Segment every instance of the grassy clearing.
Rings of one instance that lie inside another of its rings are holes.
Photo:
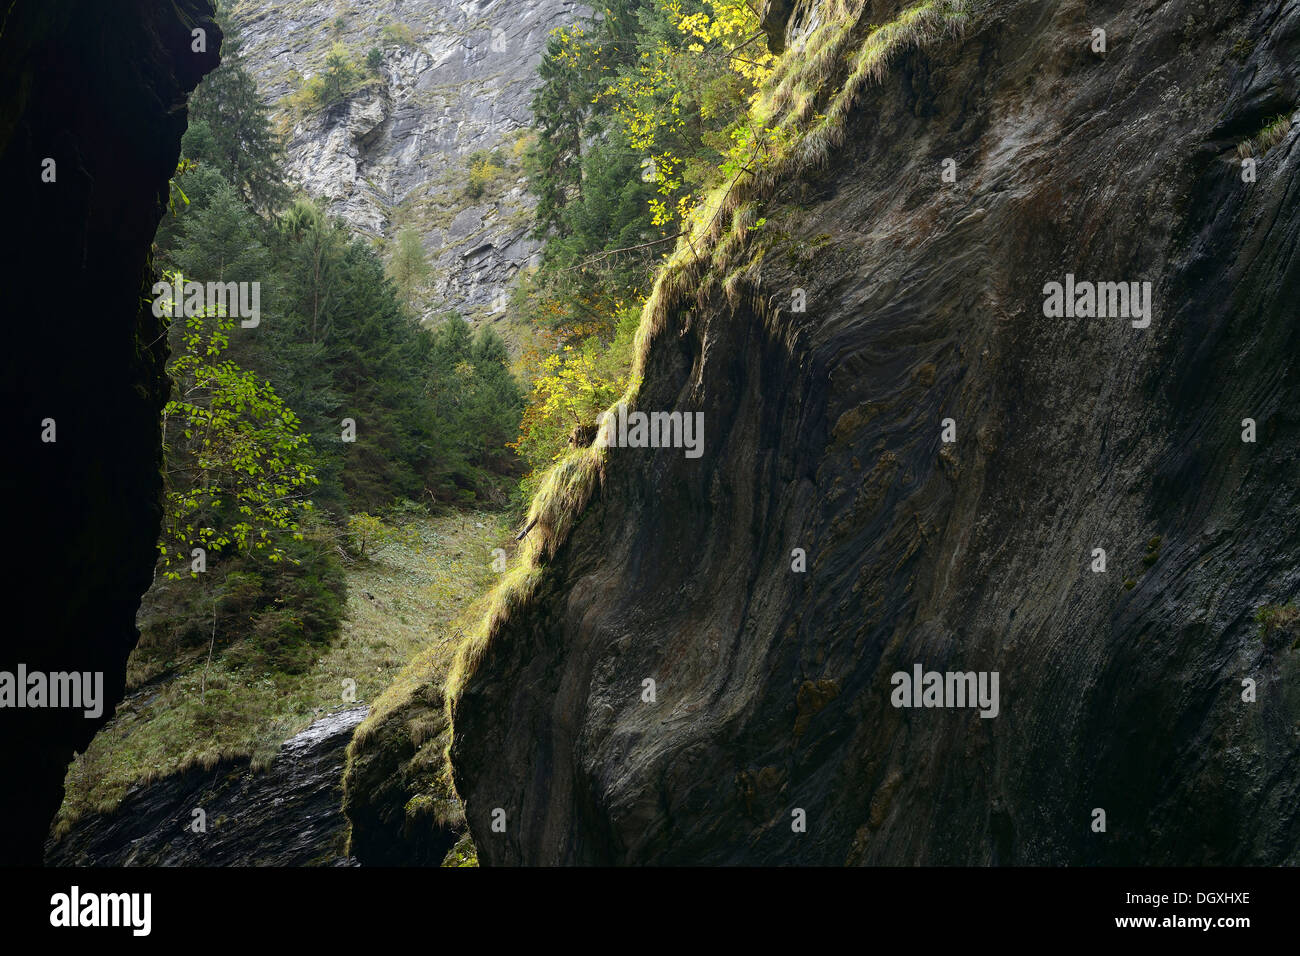
[[[437,614],[421,627],[414,643],[398,668],[386,670],[382,681],[378,683],[369,715],[356,731],[355,739],[360,745],[392,713],[403,706],[423,687],[431,685],[442,686],[464,640],[489,607],[492,587],[501,577],[490,568],[491,549],[499,547],[511,553],[514,544],[512,531],[499,516],[491,516],[493,523],[479,533],[482,537],[478,544],[482,557],[474,569],[462,568],[460,578],[453,570],[442,578],[449,586],[444,593]],[[517,558],[510,555],[507,566],[517,563]],[[378,624],[374,629],[379,633],[383,624]]]
[[[211,766],[224,757],[248,756],[257,765],[268,764],[282,742],[323,714],[353,704],[345,696],[345,681],[355,681],[355,702],[374,702],[414,657],[421,656],[445,670],[455,651],[455,622],[466,607],[478,606],[497,574],[491,569],[492,550],[512,538],[502,514],[466,512],[412,520],[410,543],[393,543],[368,560],[349,565],[347,615],[337,640],[300,674],[256,673],[231,665],[220,649],[207,668],[205,651],[181,662],[167,677],[139,688],[124,701],[114,718],[67,770],[65,801],[56,820],[55,833],[61,835],[80,815],[113,810],[132,784],[151,781],[194,765]]]
[[[412,838],[417,853],[420,833],[448,829],[460,832],[460,839],[442,861],[442,866],[477,866],[477,853],[465,826],[463,808],[456,793],[447,756],[451,741],[444,691],[463,649],[488,617],[493,598],[485,578],[497,579],[499,572],[491,571],[476,578],[448,603],[449,613],[443,614],[424,636],[423,646],[387,684],[349,744],[344,775],[344,805],[355,826],[367,831],[362,837],[355,828],[349,837],[349,854],[364,855],[353,840],[358,840],[373,848],[385,825],[375,823],[375,813],[391,812],[394,790],[403,801],[403,838]],[[505,553],[504,575],[510,579],[532,566],[524,563],[515,551],[515,540],[498,524],[499,545]],[[509,587],[492,593],[518,593]]]

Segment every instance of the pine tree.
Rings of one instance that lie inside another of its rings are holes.
[[[323,74],[325,98],[324,106],[342,100],[352,85],[359,77],[359,71],[351,60],[346,49],[341,42],[335,42],[326,58]]]
[[[277,211],[289,198],[281,174],[285,146],[271,124],[269,108],[262,100],[242,55],[240,35],[230,19],[223,20],[222,64],[199,85],[190,101],[190,128],[182,142],[182,156],[215,166],[255,210],[265,213]]]
[[[428,276],[431,270],[428,259],[418,234],[413,226],[406,226],[400,230],[396,238],[396,247],[388,266],[388,274],[396,286],[402,302],[410,309],[414,308],[415,295],[418,288]]]

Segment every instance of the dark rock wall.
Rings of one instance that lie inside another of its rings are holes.
[[[1235,148],[1300,98],[1300,7],[1282,0],[984,3],[963,36],[905,52],[858,101],[842,144],[822,168],[779,184],[764,208],[769,236],[758,284],[736,299],[679,300],[652,346],[637,408],[705,412],[705,452],[693,461],[677,450],[609,449],[596,495],[541,572],[537,592],[502,625],[456,701],[453,768],[483,863],[1247,864],[1300,862],[1300,695],[1293,635],[1263,635],[1251,616],[1260,605],[1291,602],[1300,583],[1298,334],[1300,192],[1294,131],[1259,159],[1257,183],[1243,184]],[[1156,313],[1145,330],[1122,318],[1045,318],[1043,284],[1069,274],[1092,281],[1152,281]],[[926,669],[1000,672],[1000,713],[891,707],[891,673]],[[862,22],[890,21],[901,6],[875,2]],[[1089,50],[1092,27],[1107,29],[1108,53]],[[808,572],[791,572],[791,549],[807,549]],[[1258,443],[1242,443],[1242,418],[1258,422]],[[1092,548],[1107,550],[1107,573],[1091,572]],[[807,312],[790,312],[792,289],[807,290]],[[958,182],[940,181],[945,157],[957,159]],[[1242,702],[1242,678],[1258,682],[1258,701]],[[955,419],[957,442],[941,442],[942,419]],[[657,703],[642,702],[643,679],[657,681]],[[808,832],[793,832],[793,810],[805,810]],[[1094,808],[1106,810],[1106,832],[1092,830]]]
[[[6,467],[0,470],[0,498],[7,510],[5,635],[0,642],[0,670],[103,671],[108,702],[101,720],[85,719],[79,711],[0,710],[0,862],[39,862],[48,825],[61,800],[63,776],[74,749],[83,748],[123,694],[126,658],[137,638],[134,615],[152,574],[159,518],[160,464],[159,412],[166,398],[163,332],[149,310],[149,248],[164,205],[186,123],[186,96],[217,63],[221,37],[207,0],[41,0],[7,5],[0,34],[0,210],[9,240],[3,257],[5,342],[0,354]],[[206,52],[192,51],[193,28],[206,29]],[[55,183],[41,182],[43,159],[55,159]],[[55,419],[56,442],[42,443],[42,421]]]
[[[343,810],[350,824],[348,853],[365,866],[439,866],[466,830],[463,812],[448,779],[445,754],[449,738],[449,728],[441,685],[430,675],[408,702],[359,729],[349,744],[347,764],[343,776]]]
[[[340,809],[342,771],[348,740],[368,711],[364,705],[327,715],[285,742],[266,769],[251,769],[247,758],[220,761],[210,768],[197,767],[133,788],[114,812],[105,815],[93,814],[78,820],[61,839],[47,843],[46,863],[65,866],[254,866],[355,865],[344,853],[348,821]]]

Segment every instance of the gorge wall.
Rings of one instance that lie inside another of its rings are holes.
[[[6,222],[22,234],[3,259],[7,339],[0,365],[4,392],[3,441],[13,460],[0,476],[0,491],[11,512],[3,578],[8,609],[0,672],[102,672],[103,712],[93,719],[74,709],[5,709],[0,712],[0,778],[0,863],[38,863],[49,822],[60,804],[68,761],[109,717],[124,691],[126,658],[137,640],[135,613],[153,570],[160,516],[161,464],[159,414],[167,396],[162,331],[149,306],[149,251],[178,158],[188,94],[217,64],[221,37],[207,0],[130,0],[110,6],[91,0],[47,0],[7,5],[0,34],[0,176],[6,184],[0,206]],[[195,29],[205,31],[202,49],[195,49]]]
[[[1300,659],[1290,611],[1266,628],[1253,619],[1260,607],[1289,605],[1300,586],[1298,370],[1300,151],[1288,122],[1300,95],[1300,8],[1287,0],[998,0],[923,4],[802,0],[767,5],[774,46],[801,52],[775,108],[808,117],[802,159],[746,182],[694,249],[680,250],[647,309],[644,378],[634,410],[704,412],[704,450],[616,448],[581,450],[535,507],[535,560],[502,601],[454,696],[452,767],[481,862],[492,864],[1271,864],[1300,862]],[[892,706],[892,674],[925,670],[998,672],[1000,712]],[[1152,282],[1152,321],[1045,315],[1045,284],[1077,280]],[[1238,149],[1251,140],[1256,179],[1246,183]],[[1257,423],[1256,441],[1243,442],[1243,419]]]

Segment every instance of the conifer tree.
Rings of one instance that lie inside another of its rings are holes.
[[[419,236],[413,226],[406,226],[400,230],[396,238],[396,246],[388,267],[388,274],[396,286],[399,296],[408,309],[413,309],[416,291],[428,276],[431,268]]]
[[[237,29],[227,17],[223,22],[222,64],[200,84],[190,99],[190,126],[182,143],[182,155],[213,166],[235,187],[252,207],[263,214],[278,210],[289,198],[281,173],[284,158],[284,145],[271,123],[269,108],[262,100],[242,54],[240,37]]]

